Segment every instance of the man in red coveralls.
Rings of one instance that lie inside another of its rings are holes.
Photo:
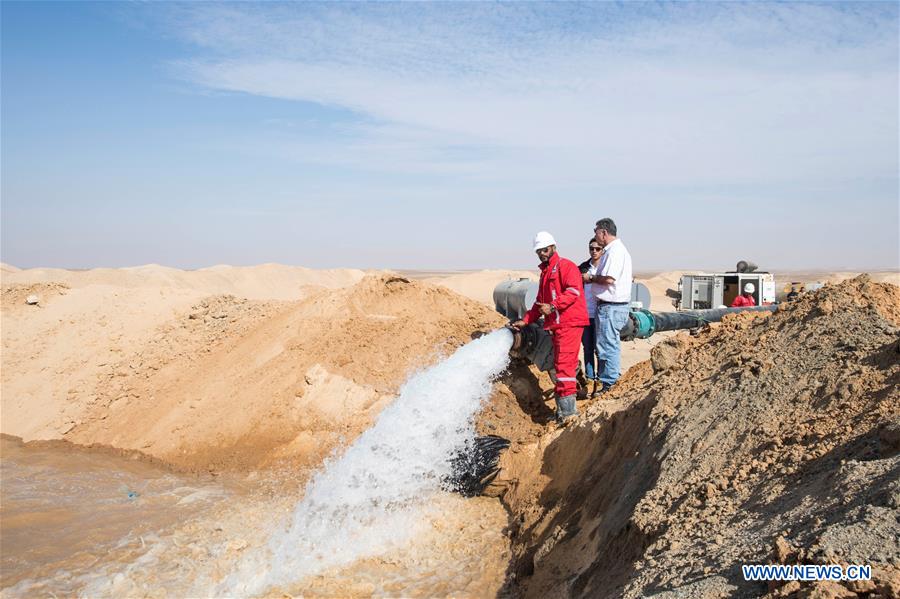
[[[583,292],[582,275],[577,265],[570,260],[560,257],[556,250],[556,242],[550,233],[542,231],[535,236],[533,248],[540,260],[541,273],[536,302],[521,320],[517,320],[509,325],[517,329],[537,321],[540,317],[544,317],[543,327],[552,336],[556,377],[555,391],[557,408],[557,420],[563,422],[577,414],[576,402],[578,357],[583,330],[589,323]]]
[[[743,294],[737,296],[732,303],[730,307],[751,307],[756,305],[753,295],[755,288],[753,283],[748,282],[744,285]]]

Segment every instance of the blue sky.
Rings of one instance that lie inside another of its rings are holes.
[[[535,266],[529,241],[540,228],[555,233],[562,254],[583,259],[594,220],[614,217],[640,271],[675,268],[724,268],[745,257],[767,268],[900,268],[900,213],[898,195],[898,13],[897,3],[624,3],[365,3],[1,3],[2,30],[2,261],[19,266],[94,267],[158,263],[182,268],[272,262],[318,267],[451,269]]]

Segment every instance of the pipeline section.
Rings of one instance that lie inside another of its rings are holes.
[[[622,340],[645,339],[658,332],[696,329],[721,320],[727,314],[750,311],[771,312],[777,310],[777,304],[756,307],[726,308],[672,312],[653,312],[641,306],[649,306],[649,293],[643,285],[635,284],[632,293],[633,302],[628,322],[620,334]],[[510,356],[527,360],[543,371],[550,371],[553,367],[552,338],[538,323],[533,323],[517,331],[513,331],[514,339]],[[533,304],[537,294],[537,283],[526,279],[507,281],[496,286],[493,293],[496,310],[511,320],[520,319]]]
[[[651,312],[647,310],[631,310],[629,322],[621,332],[621,340],[645,339],[659,332],[700,328],[710,323],[719,322],[725,315],[740,312],[774,312],[777,308],[777,304],[762,306],[734,308],[726,308],[672,312]]]

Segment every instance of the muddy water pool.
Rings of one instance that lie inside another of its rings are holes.
[[[279,520],[288,519],[303,489],[296,479],[280,481],[255,475],[227,479],[176,474],[156,464],[111,453],[87,450],[60,443],[29,445],[5,436],[0,441],[0,534],[0,593],[4,597],[136,596],[177,597],[198,593],[208,596],[226,596],[217,590],[248,554],[266,546]],[[509,555],[505,528],[508,516],[496,500],[484,498],[465,499],[447,492],[435,496],[426,515],[416,525],[415,537],[388,549],[384,553],[363,557],[346,566],[333,568],[265,590],[264,595],[345,596],[495,596],[505,578]],[[277,488],[293,490],[282,495]]]

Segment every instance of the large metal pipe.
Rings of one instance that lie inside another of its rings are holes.
[[[525,278],[521,278],[517,280],[510,280],[499,283],[492,292],[496,310],[511,320],[521,319],[534,303],[537,297],[538,283]],[[641,283],[632,283],[631,303],[645,309],[649,309],[651,298],[648,288]]]
[[[656,323],[656,332],[695,328],[713,322],[719,322],[725,315],[740,312],[760,311],[765,312],[773,311],[778,307],[774,305],[737,308],[724,308],[661,313],[657,312],[653,313]]]
[[[496,310],[511,320],[521,319],[536,301],[538,287],[537,283],[526,278],[521,278],[517,280],[509,280],[502,282],[496,286],[493,292],[493,298]]]
[[[626,340],[647,338],[658,332],[699,328],[713,322],[719,322],[725,315],[740,312],[756,311],[761,312],[769,312],[777,310],[777,304],[763,306],[735,308],[726,308],[672,312],[652,312],[645,310],[632,310],[628,325],[621,331],[621,339]]]
[[[540,325],[533,323],[518,330],[513,330],[514,340],[509,354],[513,357],[526,359],[542,371],[548,372],[554,368],[552,338]]]

